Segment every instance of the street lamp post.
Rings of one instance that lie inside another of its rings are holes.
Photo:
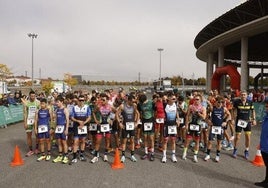
[[[161,78],[162,80],[161,75],[161,52],[165,49],[160,48],[156,49],[159,51],[160,55],[160,61],[159,74],[159,86],[161,90]]]
[[[32,40],[32,66],[31,64],[32,68],[31,66],[32,70],[32,74],[31,76],[32,84],[32,88],[34,91],[34,62],[33,47],[33,41],[35,37],[36,39],[38,35],[34,33],[28,33],[28,38],[29,36]]]

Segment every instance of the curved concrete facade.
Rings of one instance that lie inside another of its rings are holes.
[[[241,61],[241,85],[240,89],[244,90],[248,89],[249,66],[248,61],[250,61],[251,56],[249,56],[249,44],[250,46],[249,40],[250,38],[261,34],[268,35],[268,16],[264,16],[254,20],[233,28],[218,35],[210,39],[198,46],[196,54],[197,58],[207,63],[207,69],[206,67],[207,73],[206,77],[207,79],[207,84],[206,89],[208,92],[211,88],[211,79],[214,71],[213,65],[215,64],[217,68],[225,65],[225,59],[228,59],[226,52],[227,47],[234,44],[238,43],[240,44],[235,47],[239,46],[240,48],[237,54],[240,53],[240,57],[238,57],[237,61]],[[225,79],[223,78],[221,82],[221,90],[225,89]]]

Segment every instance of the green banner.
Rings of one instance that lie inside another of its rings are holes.
[[[9,107],[1,106],[0,107],[0,127],[6,125],[13,123],[18,122],[23,120],[23,106],[21,105],[10,105]]]
[[[264,103],[254,103],[254,107],[256,115],[256,121],[262,121],[265,113],[265,107]]]

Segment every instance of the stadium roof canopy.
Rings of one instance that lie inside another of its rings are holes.
[[[268,0],[249,0],[244,3],[232,9],[216,19],[210,23],[204,28],[199,32],[194,41],[194,45],[197,50],[197,56],[200,60],[207,61],[207,54],[209,51],[216,52],[217,50],[216,45],[223,44],[224,46],[224,57],[226,61],[230,60],[231,64],[233,60],[241,60],[241,37],[245,36],[248,37],[248,61],[254,62],[252,63],[248,62],[250,67],[263,67],[263,65],[268,66]],[[218,42],[213,45],[208,45],[212,41],[218,38]],[[215,53],[214,59],[217,59],[217,54]],[[239,63],[236,63],[236,66],[239,66]],[[257,62],[264,62],[262,63],[255,63]],[[228,33],[230,34],[228,37]]]

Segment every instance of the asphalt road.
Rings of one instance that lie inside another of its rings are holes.
[[[199,163],[193,163],[191,159],[193,154],[190,149],[187,161],[181,160],[182,149],[178,147],[176,153],[178,159],[178,163],[172,163],[170,159],[170,152],[168,152],[169,161],[164,164],[160,162],[161,158],[161,153],[156,151],[156,159],[154,162],[138,160],[138,162],[134,163],[126,159],[125,168],[118,170],[114,170],[110,167],[114,157],[113,153],[110,154],[108,163],[101,160],[94,164],[88,163],[92,157],[88,150],[87,153],[87,162],[79,162],[71,166],[62,164],[43,161],[39,162],[36,161],[37,157],[33,156],[27,158],[23,156],[27,153],[26,136],[22,124],[23,123],[19,123],[0,129],[0,188],[27,187],[92,187],[97,188],[110,187],[114,187],[118,188],[123,187],[179,187],[210,188],[208,187],[219,188],[233,187],[236,188],[245,188],[255,187],[254,182],[263,180],[265,171],[265,167],[255,167],[249,162],[255,158],[257,144],[259,140],[260,131],[260,127],[253,127],[252,140],[250,151],[250,161],[246,161],[242,156],[244,148],[244,140],[240,141],[239,157],[235,159],[231,157],[231,151],[222,151],[221,158],[219,164],[211,160],[207,162],[203,161],[205,154],[199,151]],[[23,166],[13,167],[9,167],[13,157],[14,149],[17,144],[20,149],[21,155],[25,163]],[[138,158],[143,154],[143,149],[140,149],[135,153]],[[212,150],[212,158],[215,158],[215,146]],[[56,148],[53,151],[53,159],[56,155]],[[126,156],[130,156],[128,151]]]

